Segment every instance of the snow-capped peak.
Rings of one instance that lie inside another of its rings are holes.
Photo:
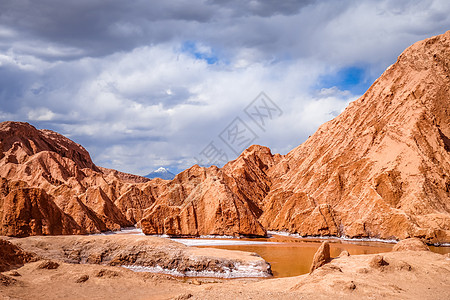
[[[159,178],[167,180],[170,180],[174,178],[175,176],[175,174],[174,174],[167,169],[163,167],[159,167],[157,170],[153,171],[147,175],[144,176],[151,179],[155,178]]]

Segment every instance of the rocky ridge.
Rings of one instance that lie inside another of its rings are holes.
[[[418,237],[430,242],[446,242],[450,240],[450,32],[416,43],[404,51],[395,63],[382,74],[362,97],[350,104],[341,115],[321,126],[307,141],[287,154],[280,163],[285,169],[276,167],[271,171],[275,174],[272,188],[264,200],[265,206],[260,221],[269,230],[284,230],[302,235],[334,235],[350,237],[373,237],[385,239],[403,239],[409,237]]]
[[[38,130],[27,123],[13,122],[2,122],[0,128],[0,234],[14,236],[71,234],[94,233],[134,225],[114,203],[118,198],[134,184],[149,181],[141,177],[112,170],[97,167],[92,161],[87,151],[81,146],[59,134],[48,130]]]

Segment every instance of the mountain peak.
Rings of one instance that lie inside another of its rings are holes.
[[[163,167],[159,167],[157,170],[153,171],[146,175],[144,177],[152,179],[156,178],[160,178],[166,180],[172,180],[175,176],[175,174],[174,174],[167,169]]]
[[[28,123],[24,122],[19,122],[7,121],[0,123],[0,150],[8,154],[11,159],[15,160],[19,163],[24,163],[31,156],[41,152],[54,152],[61,156],[74,161],[79,168],[87,168],[97,170],[97,168],[93,162],[87,150],[80,145],[60,134],[50,130],[39,130]]]

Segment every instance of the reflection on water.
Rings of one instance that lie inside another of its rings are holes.
[[[203,246],[231,250],[239,250],[243,251],[254,252],[258,254],[271,264],[274,277],[286,277],[295,276],[308,273],[315,253],[323,240],[315,240],[294,238],[282,236],[274,236],[273,238],[267,239],[253,239],[251,240],[278,242],[271,244],[232,245],[210,246]],[[374,242],[355,242],[335,240],[330,240],[331,256],[336,258],[343,250],[347,250],[351,255],[380,253],[391,251],[393,244]],[[450,253],[450,247],[429,247],[432,251],[440,253]]]
[[[215,248],[253,252],[258,254],[271,264],[274,277],[286,277],[295,276],[308,273],[315,253],[320,245],[320,242],[306,242],[302,243],[286,243],[274,244],[252,245],[215,246]],[[331,243],[331,256],[336,257],[344,250],[348,251],[350,255],[386,252],[391,250],[391,245],[383,245],[383,247],[350,245],[346,245]]]
[[[448,246],[443,247],[429,246],[430,250],[433,252],[441,254],[445,254],[450,253],[450,247]]]

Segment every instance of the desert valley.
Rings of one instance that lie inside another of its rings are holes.
[[[195,165],[179,173],[171,180],[145,178],[96,165],[83,146],[54,131],[36,128],[29,123],[10,121],[0,123],[0,284],[0,299],[327,299],[448,299],[450,295],[450,117],[450,30],[443,34],[420,41],[407,48],[361,97],[350,103],[342,113],[322,125],[307,140],[284,155],[272,153],[268,147],[252,145],[222,167]],[[281,252],[283,245],[291,247],[292,261],[306,259],[303,269],[293,276],[283,275],[276,266],[281,258],[258,251],[264,245],[266,251]],[[235,248],[240,243],[248,248]]]

